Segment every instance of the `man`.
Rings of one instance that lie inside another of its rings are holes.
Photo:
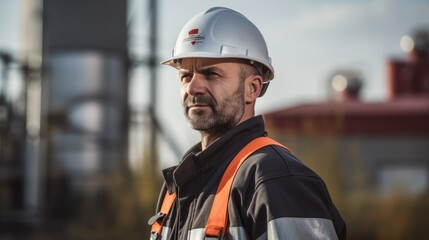
[[[266,136],[262,116],[254,116],[255,100],[264,94],[269,82],[274,76],[274,72],[264,39],[259,31],[249,20],[239,13],[227,8],[212,8],[193,17],[184,27],[178,37],[172,58],[162,62],[178,69],[181,83],[181,94],[184,113],[192,128],[201,133],[201,142],[192,147],[184,156],[179,165],[163,170],[165,181],[157,209],[161,211],[148,222],[154,225],[151,238],[158,239],[274,239],[345,239],[345,224],[331,200],[325,185],[318,175],[308,168],[284,147],[275,145],[265,146],[251,153],[237,170],[228,194],[229,199],[219,204],[227,206],[226,226],[214,236],[207,232],[209,215],[222,211],[217,208],[213,211],[214,199],[223,188],[221,179],[226,175],[226,170],[239,152],[254,139]]]

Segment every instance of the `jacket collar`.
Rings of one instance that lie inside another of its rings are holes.
[[[179,187],[194,179],[200,174],[204,174],[211,169],[218,167],[227,161],[231,161],[234,156],[248,143],[255,138],[266,135],[262,116],[255,116],[243,122],[231,129],[205,149],[204,151],[201,151],[201,142],[196,144],[186,152],[182,160],[178,166],[165,169],[163,171],[164,176],[168,191],[171,193],[176,191],[176,186]]]

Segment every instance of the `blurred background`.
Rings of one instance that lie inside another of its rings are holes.
[[[429,0],[372,0],[352,1],[282,0],[251,1],[87,0],[0,0],[0,239],[146,239],[150,236],[147,221],[153,214],[161,182],[160,169],[177,164],[184,152],[199,140],[199,135],[188,127],[182,113],[179,94],[179,83],[176,70],[158,64],[169,57],[181,27],[195,14],[214,6],[225,6],[241,12],[257,25],[266,39],[275,70],[275,77],[264,97],[258,100],[256,113],[264,115],[270,136],[290,147],[298,157],[322,176],[327,184],[333,199],[348,225],[348,239],[426,239],[429,234],[429,65]]]

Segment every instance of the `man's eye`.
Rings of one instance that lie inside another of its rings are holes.
[[[204,76],[207,78],[213,78],[218,76],[220,75],[215,72],[209,71],[208,72],[204,72]]]
[[[180,77],[181,81],[186,81],[192,78],[192,74],[190,73],[183,73],[185,74],[181,74]]]

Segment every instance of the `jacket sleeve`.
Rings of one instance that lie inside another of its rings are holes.
[[[249,225],[245,229],[252,229],[251,238],[260,240],[265,239],[303,239],[307,240],[316,239],[345,239],[345,228],[341,218],[330,198],[325,185],[320,178],[316,176],[296,175],[286,175],[268,178],[256,185],[255,191],[252,197],[245,214],[247,215],[245,225]]]

